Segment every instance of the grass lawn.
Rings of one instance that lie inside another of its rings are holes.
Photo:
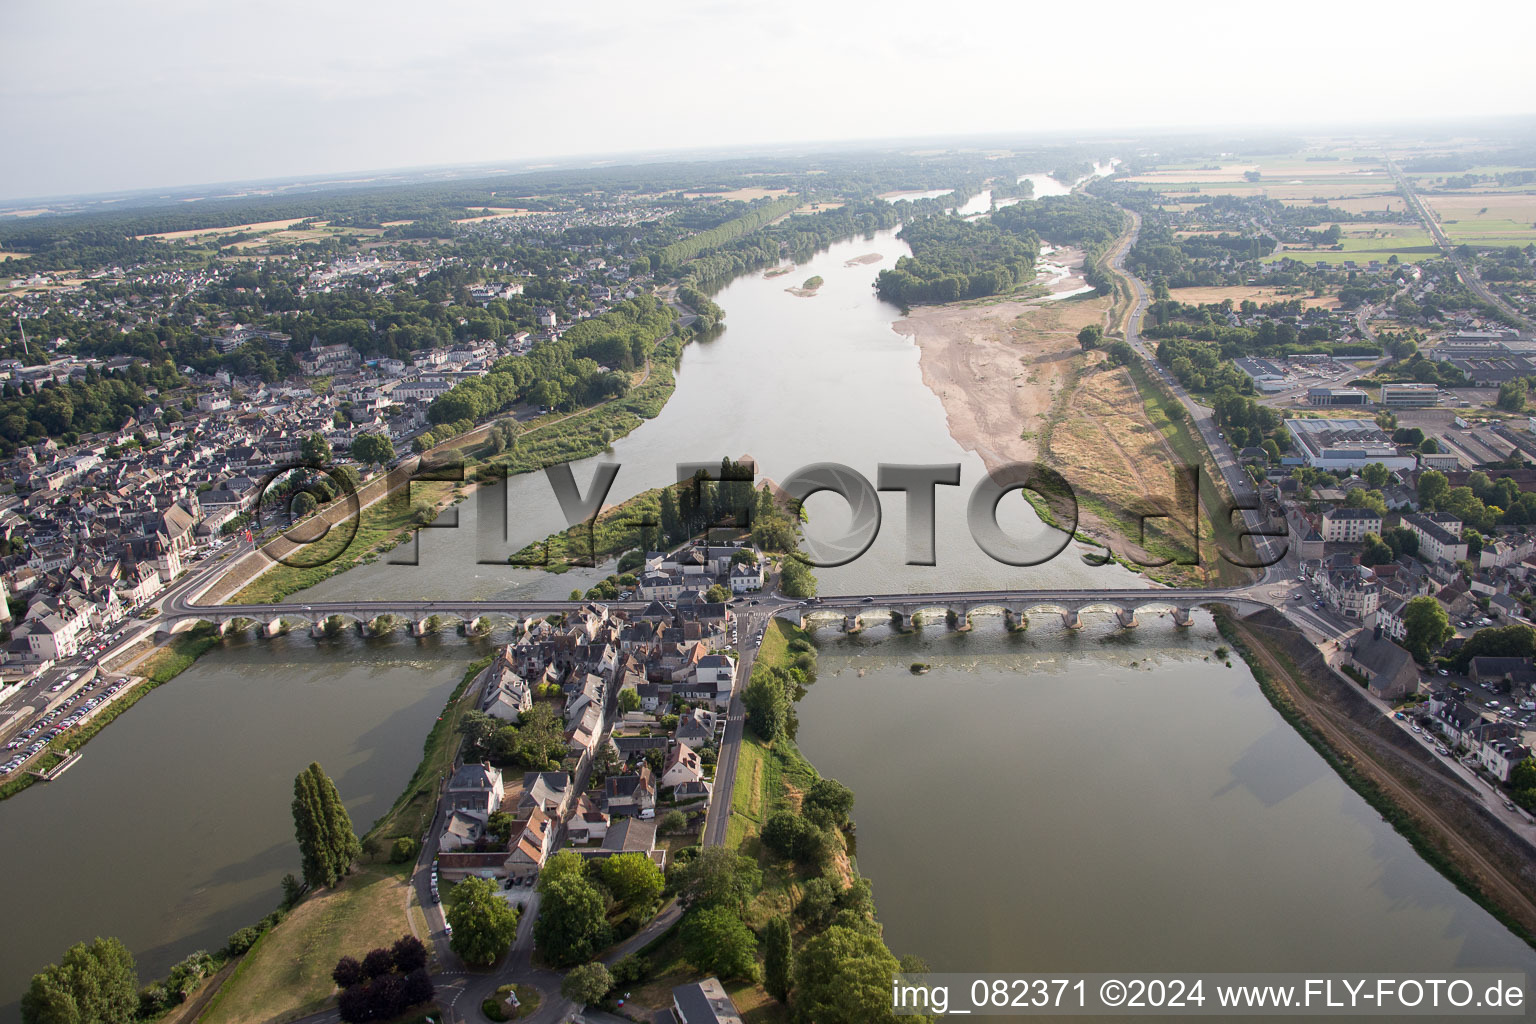
[[[371,865],[360,868],[337,889],[325,891],[303,901],[254,946],[216,996],[203,1021],[207,1024],[250,1024],[295,1018],[314,1012],[330,1000],[335,987],[329,975],[341,955],[361,956],[373,948],[389,945],[409,931],[406,909],[411,865]]]
[[[1233,565],[1219,554],[1221,550],[1237,553],[1244,551],[1236,528],[1221,515],[1211,515],[1211,511],[1231,508],[1206,459],[1209,450],[1189,425],[1182,406],[1168,397],[1150,380],[1142,367],[1133,363],[1129,369],[1145,402],[1148,419],[1153,428],[1161,432],[1178,459],[1185,465],[1200,466],[1200,498],[1202,506],[1201,527],[1200,566],[1214,568],[1215,583],[1221,586],[1248,582],[1249,572]]]
[[[363,510],[357,518],[355,535],[345,523],[332,528],[323,538],[284,556],[306,564],[299,566],[275,564],[233,596],[231,603],[274,603],[299,590],[304,589],[396,546],[414,525],[412,506],[423,501],[439,505],[450,499],[456,485],[449,482],[422,482],[410,486],[409,501],[403,489]]]

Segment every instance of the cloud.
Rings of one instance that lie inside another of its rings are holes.
[[[648,5],[600,0],[561,6],[478,2],[429,5],[388,0],[367,3],[282,0],[252,5],[211,5],[173,0],[133,5],[101,0],[18,0],[0,42],[0,82],[13,158],[0,174],[0,196],[113,189],[385,167],[524,159],[626,150],[962,133],[1126,129],[1152,125],[1323,125],[1358,119],[1458,116],[1470,102],[1461,89],[1425,87],[1430,82],[1476,81],[1478,115],[1525,113],[1530,104],[1519,47],[1533,25],[1527,9],[1471,3],[1429,29],[1405,14],[1313,2],[1252,9],[1202,1],[1172,9],[1141,4],[931,3],[750,5],[704,0]]]

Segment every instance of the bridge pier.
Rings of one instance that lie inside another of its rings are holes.
[[[216,635],[220,637],[226,637],[232,630],[232,621],[226,620],[218,623],[216,627]]]
[[[893,629],[900,633],[906,633],[921,628],[922,623],[919,615],[915,613],[911,614],[893,610],[890,614],[890,619]]]
[[[414,637],[423,637],[429,634],[432,630],[429,617],[414,622],[411,627],[411,632]]]
[[[489,633],[491,629],[488,619],[484,616],[477,616],[465,624],[465,632],[466,636],[481,636]]]
[[[860,632],[859,616],[855,614],[844,616],[843,631],[846,633],[852,634]]]
[[[1004,616],[1005,628],[1010,632],[1016,632],[1026,630],[1028,622],[1027,617],[1022,611],[1016,611],[1009,609],[1004,609]]]
[[[259,627],[258,633],[263,636],[270,638],[276,637],[282,634],[284,630],[283,619],[277,618]]]
[[[1175,607],[1172,611],[1173,622],[1176,627],[1189,627],[1192,621],[1189,610],[1182,607]]]
[[[325,625],[324,620],[312,623],[309,630],[311,638],[316,639],[323,639],[326,635]]]
[[[959,632],[966,632],[972,629],[969,609],[957,612],[953,609],[946,609],[946,621],[949,628]]]
[[[1067,629],[1080,629],[1084,627],[1081,618],[1079,609],[1075,608],[1061,613],[1063,624]]]
[[[1116,610],[1116,617],[1118,623],[1121,628],[1135,628],[1138,624],[1135,610],[1121,608]]]

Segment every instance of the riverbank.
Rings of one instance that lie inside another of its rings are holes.
[[[337,887],[305,898],[251,948],[215,995],[203,1020],[209,1024],[246,1024],[297,1017],[328,1006],[334,991],[329,972],[341,955],[358,955],[380,945],[387,946],[407,931],[426,941],[428,928],[419,908],[412,904],[410,881],[416,857],[399,864],[388,862],[395,839],[404,836],[423,843],[433,818],[441,785],[451,773],[462,739],[457,726],[475,701],[467,698],[473,684],[493,659],[486,657],[469,664],[424,741],[421,761],[399,796],[362,838],[364,855],[370,859]]]
[[[1472,800],[1462,784],[1370,707],[1351,685],[1333,673],[1315,647],[1274,610],[1241,620],[1221,608],[1215,615],[1218,628],[1248,664],[1265,697],[1351,788],[1368,801],[1426,862],[1528,944],[1536,948],[1536,860],[1515,835]]]
[[[56,739],[51,744],[57,753],[66,745],[73,751],[78,751],[104,728],[155,688],[171,680],[191,666],[196,660],[218,643],[218,638],[212,627],[201,624],[193,630],[177,634],[148,655],[140,672],[141,680],[111,702],[77,730]],[[28,772],[0,786],[0,800],[6,799],[44,780]]]
[[[425,502],[438,511],[471,496],[491,465],[490,478],[533,472],[548,466],[596,456],[660,412],[676,387],[675,372],[686,339],[674,334],[662,340],[626,396],[571,413],[541,417],[524,427],[512,448],[501,449],[489,443],[491,429],[501,418],[444,441],[422,454],[418,465],[462,467],[463,481],[432,481],[411,483],[408,498],[405,490],[410,473],[399,475],[399,479],[379,478],[361,489],[354,530],[341,525],[352,516],[350,503],[338,502],[321,513],[334,529],[312,545],[294,545],[279,539],[268,546],[279,558],[305,564],[286,564],[252,553],[206,594],[208,603],[273,603],[384,555],[406,540],[419,524],[415,507]]]
[[[764,934],[771,919],[781,917],[789,924],[790,940],[797,952],[819,939],[839,908],[861,915],[876,913],[865,879],[858,873],[853,823],[827,831],[832,845],[817,862],[790,860],[770,849],[759,836],[771,817],[782,811],[800,816],[807,796],[823,777],[802,754],[791,736],[781,734],[764,741],[748,726],[740,745],[724,846],[755,862],[762,875],[762,884],[743,911],[742,920],[754,931]],[[799,669],[811,685],[815,679],[815,649],[810,632],[776,617],[769,623],[752,671],[755,679]],[[668,1003],[672,987],[698,977],[699,972],[688,965],[675,934],[648,953],[653,969],[633,994],[631,1005],[660,1008]],[[790,1007],[771,996],[761,981],[724,981],[726,989],[744,1019],[766,1024],[785,1024],[792,1019]],[[877,995],[865,993],[846,1009],[854,1020],[860,1008],[875,1017]],[[883,989],[890,981],[860,974],[858,984]],[[880,970],[875,961],[862,958],[856,971]],[[828,897],[826,881],[840,896]],[[817,903],[830,897],[836,903]]]

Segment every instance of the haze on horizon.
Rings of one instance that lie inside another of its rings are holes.
[[[20,0],[8,7],[0,59],[9,158],[0,174],[0,200],[405,167],[524,161],[575,155],[899,138],[1249,126],[1257,131],[1533,114],[1524,51],[1536,25],[1531,6],[1478,0],[1429,15],[1312,0],[1254,9],[1203,0],[1177,6],[1105,3],[1089,8],[1010,2],[742,5],[719,0],[681,0],[661,6],[598,0],[554,9],[476,1],[442,6],[386,0],[321,3],[272,0],[236,7],[171,0],[141,6],[94,0]]]

